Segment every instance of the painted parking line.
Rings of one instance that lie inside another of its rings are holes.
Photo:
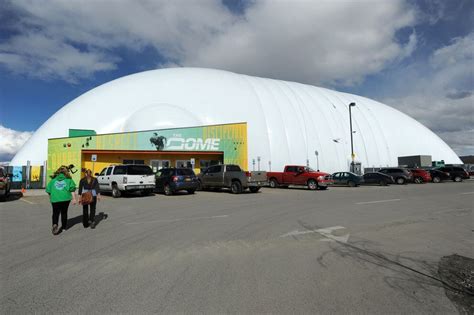
[[[399,201],[402,199],[390,199],[386,200],[380,200],[372,201],[360,202],[354,203],[359,205],[366,204],[370,204],[379,203],[390,202]]]
[[[463,192],[465,193],[461,193],[458,195],[463,195],[474,194],[474,192]]]
[[[285,238],[283,237],[288,237],[292,236],[293,237],[312,233],[316,233],[321,235],[325,238],[321,239],[324,241],[336,241],[340,242],[347,243],[348,240],[350,236],[350,234],[348,233],[341,236],[337,236],[332,234],[332,232],[336,230],[345,229],[345,227],[341,226],[332,226],[334,227],[330,227],[313,230],[306,230],[302,231],[296,230],[290,232],[282,235],[279,237]]]
[[[230,216],[228,215],[215,215],[217,216],[198,217],[190,218],[186,218],[167,220],[153,220],[138,222],[128,222],[124,224],[131,225],[136,224],[155,223],[164,223],[162,222],[169,223],[183,221],[191,221],[198,220],[211,219],[226,218]]]
[[[22,198],[20,198],[20,200],[29,204],[33,204],[31,205],[36,204],[26,199]]]

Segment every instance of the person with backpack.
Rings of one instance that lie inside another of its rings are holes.
[[[79,189],[78,193],[80,196],[80,202],[83,207],[83,225],[85,229],[90,226],[93,230],[96,226],[95,215],[96,210],[96,206],[98,199],[100,202],[100,190],[98,180],[92,176],[92,172],[89,168],[85,172],[85,176],[80,180],[79,185]],[[90,212],[88,211],[90,207]]]
[[[47,186],[46,191],[50,196],[50,201],[52,205],[52,231],[53,235],[56,235],[63,231],[67,231],[68,212],[68,208],[71,201],[76,205],[76,184],[71,178],[69,171],[66,166],[62,166],[51,176],[51,180]],[[58,228],[59,215],[61,218],[61,228]]]

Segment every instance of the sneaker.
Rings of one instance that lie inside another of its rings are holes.
[[[67,228],[63,227],[61,227],[60,230],[62,232],[66,232],[67,230]]]
[[[89,226],[93,223],[92,222],[90,219],[88,222],[88,226]]]
[[[90,226],[92,228],[90,229],[95,229],[96,225],[96,222],[92,222]]]
[[[54,224],[52,227],[52,233],[53,235],[57,235],[59,233],[58,226],[59,225]]]

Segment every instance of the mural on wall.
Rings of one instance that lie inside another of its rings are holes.
[[[23,177],[23,170],[22,166],[14,166],[12,171],[13,175],[12,181],[15,182],[21,182]]]
[[[32,166],[31,169],[31,173],[30,178],[31,182],[39,182],[41,179],[40,174],[41,176],[41,167],[39,166]]]
[[[76,165],[76,170],[83,168],[82,150],[119,150],[142,151],[220,151],[224,153],[224,163],[237,164],[247,170],[247,123],[242,123],[196,127],[167,129],[110,134],[52,139],[48,139],[48,167],[47,172],[48,178],[58,168],[62,165]],[[80,172],[73,174],[73,180],[79,180]]]
[[[158,133],[154,132],[152,137],[150,138],[150,142],[155,146],[157,151],[161,151],[164,149],[167,138],[163,136],[158,136]]]

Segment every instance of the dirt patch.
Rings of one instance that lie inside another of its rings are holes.
[[[453,302],[461,314],[474,314],[474,259],[454,254],[455,255],[446,256],[442,257],[438,265],[438,272],[440,277],[445,283],[446,296]]]

